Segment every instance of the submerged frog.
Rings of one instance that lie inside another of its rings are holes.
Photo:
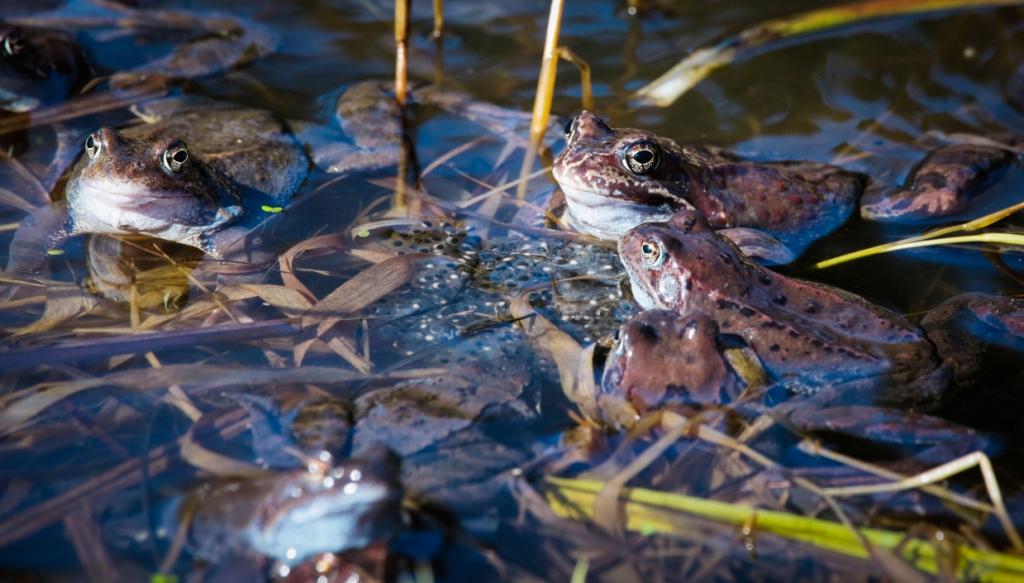
[[[936,406],[948,387],[954,362],[961,366],[961,377],[976,354],[958,353],[955,347],[932,339],[942,327],[932,318],[924,329],[897,314],[853,294],[826,285],[792,279],[770,271],[746,258],[733,243],[714,232],[699,212],[683,211],[667,223],[644,224],[629,231],[618,244],[636,301],[645,309],[668,309],[687,315],[702,313],[713,319],[722,335],[738,338],[756,353],[770,379],[794,391],[821,394],[841,401],[861,397],[876,403]],[[968,303],[956,298],[949,301],[966,306],[979,317],[1007,322],[1004,332],[1013,337],[1013,323],[1024,317],[1024,308],[1019,301],[997,296],[978,296]]]
[[[716,147],[682,146],[673,141],[642,130],[612,128],[597,116],[584,110],[566,126],[566,148],[554,162],[553,173],[566,197],[566,221],[576,230],[613,241],[640,223],[667,220],[677,211],[693,208],[702,212],[715,229],[742,228],[757,229],[777,239],[798,256],[810,242],[833,231],[848,218],[863,187],[863,177],[826,164],[791,161],[757,163]]]
[[[231,555],[254,553],[288,564],[296,564],[316,554],[360,549],[387,540],[397,533],[403,523],[401,504],[404,494],[399,478],[399,459],[391,452],[382,448],[369,448],[356,457],[337,461],[329,456],[311,463],[309,467],[274,473],[261,477],[211,482],[202,486],[183,501],[178,511],[191,515],[189,545],[193,553],[206,560],[219,561]]]
[[[81,48],[66,34],[53,30],[0,23],[0,108],[10,112],[20,113],[33,110],[42,105],[48,105],[61,101],[87,81],[92,73]]]
[[[108,1],[86,0],[72,3],[50,10],[38,9],[31,14],[20,14],[7,19],[12,24],[28,27],[92,30],[113,29],[143,35],[159,34],[175,43],[169,53],[149,61],[131,66],[128,70],[112,72],[111,81],[112,86],[127,86],[154,77],[169,79],[191,79],[220,73],[246,64],[275,50],[279,40],[273,32],[257,23],[219,12],[210,11],[198,12],[150,8],[146,9],[134,8]]]
[[[1015,164],[1019,162],[1018,150],[1012,144],[1001,144],[987,140],[979,140],[987,143],[964,143],[942,146],[933,150],[912,169],[904,186],[890,189],[870,189],[863,198],[860,209],[861,216],[867,220],[894,222],[913,222],[946,217],[967,210],[969,202],[998,180]]]

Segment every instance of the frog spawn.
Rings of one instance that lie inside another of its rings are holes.
[[[491,355],[510,350],[523,341],[516,330],[508,325],[510,303],[523,293],[529,292],[532,306],[582,342],[589,343],[610,334],[635,311],[620,287],[622,268],[613,250],[602,246],[558,240],[533,240],[517,237],[493,237],[485,243],[472,226],[464,229],[449,224],[426,221],[407,229],[396,228],[367,243],[367,247],[402,255],[417,253],[437,256],[423,260],[414,280],[365,310],[366,318],[385,322],[370,333],[388,338],[389,348],[397,348],[400,355],[410,357],[426,348],[463,339],[459,359]]]

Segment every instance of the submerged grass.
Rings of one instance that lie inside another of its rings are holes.
[[[679,534],[679,526],[672,516],[677,513],[685,513],[741,527],[752,523],[755,529],[825,550],[868,560],[873,556],[863,542],[895,553],[918,569],[931,574],[940,574],[944,565],[951,560],[955,562],[955,574],[959,579],[998,582],[1020,581],[1024,574],[1024,559],[1018,557],[955,543],[943,544],[907,537],[906,533],[872,528],[857,528],[855,533],[845,525],[836,522],[787,513],[643,488],[623,488],[618,497],[624,508],[626,529],[644,534]],[[593,517],[594,501],[607,484],[601,481],[547,477],[547,499],[554,512],[561,517],[576,519]]]

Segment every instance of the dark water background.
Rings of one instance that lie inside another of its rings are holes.
[[[1024,131],[1023,94],[1014,95],[1011,81],[1024,57],[1024,8],[980,9],[877,21],[771,46],[716,72],[668,109],[629,107],[628,94],[662,73],[688,51],[762,21],[819,6],[819,2],[666,2],[632,17],[622,3],[568,1],[560,39],[591,64],[598,109],[616,125],[649,128],[679,141],[727,146],[752,157],[830,161],[850,151],[869,153],[845,166],[898,182],[927,148],[918,142],[928,131],[994,134]],[[264,23],[281,35],[280,50],[228,75],[188,82],[184,90],[272,109],[287,118],[313,118],[342,87],[360,80],[391,77],[393,68],[391,6],[380,2],[254,1],[219,1],[215,8]],[[430,33],[429,2],[414,2],[411,76],[418,81],[443,80],[478,99],[518,110],[531,108],[547,15],[544,1],[490,2],[448,0],[442,62]],[[836,233],[819,242],[788,272],[839,286],[905,313],[918,314],[963,290],[1020,295],[1024,276],[1024,257],[1010,252],[995,259],[973,250],[930,249],[886,255],[820,272],[810,268],[815,260],[916,233],[919,228],[870,225],[855,218]],[[1023,434],[1016,421],[1024,407],[1024,368],[1020,359],[988,374],[976,391],[953,402],[946,415],[980,429],[998,429],[1007,446],[998,462],[1011,483],[1018,475]],[[274,233],[274,245],[282,250],[315,234],[336,231],[390,191],[360,179],[333,184],[289,212]],[[8,453],[0,469],[0,486],[27,478],[42,498],[113,464],[117,456],[98,444],[82,444],[77,459],[16,456]],[[0,551],[0,566],[37,571],[75,569],[75,555],[58,523]],[[430,111],[414,118],[412,137],[421,166],[464,142],[474,130],[453,116]],[[141,43],[132,36],[108,39],[82,36],[88,53],[104,68],[124,68],[167,49],[166,42]],[[483,538],[499,555],[544,579],[550,565],[530,551],[541,543],[527,532],[483,527]],[[556,442],[559,432],[572,425],[563,408],[555,408],[530,428],[509,430],[516,439],[531,439],[537,447]],[[1021,199],[1024,175],[1018,168],[973,207],[977,216]],[[567,117],[579,108],[578,76],[570,65],[561,66],[553,113]],[[471,573],[494,575],[475,554],[446,556],[440,579],[475,580]],[[476,148],[458,160],[460,172],[490,179],[500,144]],[[458,200],[466,183],[446,165],[423,182],[436,196]],[[80,242],[71,244],[59,263],[58,278],[79,280],[83,271]],[[454,507],[482,521],[513,522],[515,508],[504,498],[488,513]],[[33,321],[39,310],[0,310],[0,324],[9,328]],[[258,351],[228,345],[218,348],[232,363],[261,362]],[[165,364],[209,358],[206,349],[162,351]],[[113,435],[128,454],[139,453],[138,424]],[[29,387],[38,377],[7,372],[1,379],[4,392]],[[73,122],[83,130],[127,119],[122,111]],[[172,420],[157,418],[153,441],[179,433]],[[210,2],[159,2],[162,8],[211,9]],[[0,224],[20,220],[20,214],[0,210]],[[330,178],[314,175],[304,188],[307,193]],[[322,295],[344,280],[342,275],[316,292]],[[135,550],[126,554],[145,565],[145,552]],[[1021,219],[1009,220],[1006,229],[1021,228]],[[86,364],[80,374],[102,372]],[[0,247],[5,248],[11,233],[2,233]]]

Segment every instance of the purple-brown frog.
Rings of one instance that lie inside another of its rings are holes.
[[[982,336],[997,336],[1015,345],[1024,344],[1020,329],[1024,314],[1024,301],[976,293],[957,296],[938,307],[920,325],[854,294],[826,285],[789,278],[766,269],[744,256],[734,244],[714,231],[697,211],[682,211],[667,223],[648,223],[632,229],[619,242],[619,253],[628,273],[635,300],[646,310],[672,310],[685,319],[707,318],[717,324],[719,336],[737,339],[756,353],[769,380],[799,393],[820,393],[833,401],[930,407],[938,404],[953,377],[965,380],[983,352],[980,344],[967,351],[943,335],[949,320],[962,321],[965,314],[988,329]],[[695,334],[674,340],[678,348],[685,340],[689,350],[711,355],[717,345],[708,338],[696,343],[698,331],[709,338],[714,327],[706,323],[693,328]],[[633,350],[633,355],[653,355],[657,369],[673,375],[676,369],[659,362],[675,351],[671,348]],[[640,320],[646,331],[670,330],[679,323],[666,323],[663,311]],[[634,345],[644,332],[626,325],[620,347]],[[610,360],[610,367],[645,369],[643,363],[627,358]],[[605,382],[639,377],[606,370]],[[651,387],[621,386],[627,394],[641,394]],[[670,382],[689,388],[693,382],[688,378],[672,378]],[[707,374],[707,364],[698,379],[722,377]],[[711,394],[705,386],[698,394]],[[659,340],[671,337],[660,333]]]
[[[566,125],[566,148],[554,161],[553,173],[566,197],[565,219],[575,230],[613,241],[638,224],[667,220],[677,211],[694,208],[704,214],[715,229],[725,229],[730,239],[734,228],[749,239],[751,230],[773,237],[790,251],[790,260],[801,253],[811,242],[835,230],[849,217],[865,184],[862,176],[827,164],[801,161],[754,162],[717,147],[682,145],[644,130],[613,128],[595,114],[584,110]]]

